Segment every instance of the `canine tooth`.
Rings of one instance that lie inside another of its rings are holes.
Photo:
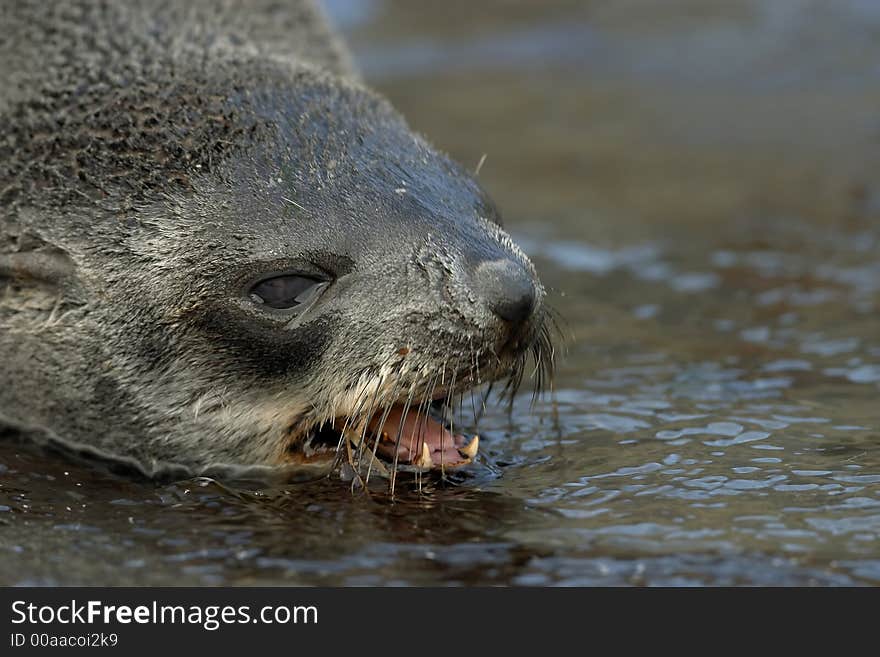
[[[433,463],[430,452],[426,442],[422,442],[422,450],[421,454],[417,460],[412,463],[421,468],[429,469],[433,467]]]
[[[469,444],[460,448],[459,447],[459,452],[471,459],[475,458],[479,448],[479,436],[475,435]]]

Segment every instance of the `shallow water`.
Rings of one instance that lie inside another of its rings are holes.
[[[393,502],[384,495],[353,496],[339,480],[263,488],[200,479],[160,484],[124,478],[5,437],[0,443],[0,582],[6,584],[675,584],[878,584],[880,580],[880,190],[877,184],[880,95],[877,91],[880,15],[871,2],[727,2],[710,11],[705,3],[593,2],[483,3],[480,15],[460,16],[472,3],[401,2],[328,2],[345,29],[368,80],[388,95],[416,126],[459,160],[473,165],[488,154],[479,176],[500,204],[512,232],[534,259],[566,324],[567,349],[558,366],[555,397],[530,408],[527,392],[511,411],[492,406],[480,422],[483,455],[466,476],[447,485],[409,483]]]

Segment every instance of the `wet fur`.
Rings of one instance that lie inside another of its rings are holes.
[[[542,302],[512,349],[500,349],[507,337],[467,287],[469,272],[481,259],[514,258],[534,274],[531,264],[500,227],[496,211],[474,178],[415,134],[385,100],[362,86],[347,55],[310,2],[170,2],[45,2],[1,0],[0,9],[0,311],[0,419],[16,426],[45,430],[61,441],[133,460],[149,473],[173,462],[199,472],[220,464],[269,465],[279,464],[312,426],[343,416],[354,426],[383,406],[409,398],[415,407],[505,375],[516,388],[531,349],[544,372],[551,355]],[[336,279],[315,313],[289,324],[250,308],[244,292],[250,276],[304,266],[331,271]]]

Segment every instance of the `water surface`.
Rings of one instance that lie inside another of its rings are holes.
[[[512,409],[492,405],[480,422],[483,455],[467,475],[448,483],[407,484],[396,497],[355,495],[338,479],[283,486],[235,485],[206,479],[156,483],[128,478],[30,446],[8,435],[0,442],[0,582],[7,584],[327,584],[516,585],[880,584],[880,188],[877,184],[880,131],[880,14],[871,2],[725,2],[712,9],[700,2],[602,2],[482,3],[479,14],[465,15],[473,3],[376,2],[328,2],[351,42],[364,74],[439,146],[470,167],[487,155],[479,176],[500,204],[509,228],[534,259],[566,324],[567,352],[560,360],[555,397],[530,408],[527,392]]]

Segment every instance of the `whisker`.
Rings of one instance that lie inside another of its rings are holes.
[[[478,410],[478,414],[475,415],[475,426],[478,425],[483,415],[487,409],[487,402],[495,386],[495,382],[491,382],[488,386],[485,392],[482,396],[480,402],[480,406]]]
[[[372,471],[373,465],[376,461],[376,456],[379,443],[380,443],[385,424],[393,406],[392,402],[385,405],[382,417],[375,433],[375,437],[370,460],[366,477],[366,482],[369,483],[370,476]],[[397,375],[388,396],[393,401],[396,397],[396,391],[399,385],[402,375],[401,368],[398,368]]]
[[[360,431],[361,435],[359,441],[357,453],[358,469],[360,469],[362,459],[366,440],[367,427],[369,420],[373,417],[378,400],[381,393],[385,378],[380,376],[379,382],[377,385],[371,400],[368,412],[361,418],[360,425]]]
[[[454,416],[451,410],[452,406],[451,399],[454,397],[457,374],[457,368],[453,368],[449,386],[446,393],[446,397],[444,403],[450,411],[448,414],[449,430],[454,445]],[[441,431],[440,449],[441,463],[440,461],[441,477],[445,479],[444,448],[443,444],[445,433]],[[434,396],[432,391],[431,397]]]
[[[410,391],[402,412],[400,425],[399,425],[395,441],[395,445],[393,465],[391,473],[390,494],[393,500],[395,489],[397,472],[399,465],[399,450],[404,423],[409,411],[416,389],[415,383],[410,387]]]
[[[426,442],[424,437],[428,420],[428,413],[430,405],[440,374],[433,375],[431,382],[425,391],[422,401],[418,409],[418,422],[416,436],[416,445],[420,437],[423,445]],[[422,493],[422,472],[420,468],[417,472],[417,479],[419,492]]]

